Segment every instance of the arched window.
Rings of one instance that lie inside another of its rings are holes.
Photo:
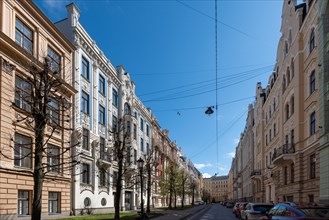
[[[127,115],[131,115],[131,112],[130,107],[128,103],[125,103],[124,106],[124,114]]]
[[[286,77],[284,74],[282,83],[283,93],[286,89]]]
[[[289,114],[289,104],[286,104],[285,108],[286,116],[286,120],[288,120],[290,115]]]
[[[291,114],[295,113],[294,112],[294,96],[292,96],[291,99],[290,103],[291,105]]]
[[[315,33],[313,28],[310,36],[309,44],[310,54],[312,52],[315,47]]]
[[[290,76],[291,77],[290,75],[290,70],[288,66],[287,71],[287,84],[289,84],[291,80]]]
[[[290,67],[291,71],[291,79],[294,78],[294,61],[292,58]]]

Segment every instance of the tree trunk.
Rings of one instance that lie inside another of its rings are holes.
[[[151,189],[151,168],[150,164],[148,164],[147,169],[147,173],[148,177],[147,182],[147,206],[146,213],[150,213],[150,205]]]
[[[36,134],[35,141],[35,150],[34,171],[33,175],[34,181],[34,190],[32,206],[32,212],[31,219],[34,220],[40,220],[41,218],[42,202],[42,190],[43,186],[44,172],[42,164],[43,154],[43,149],[44,135],[45,125],[44,118],[39,116],[40,117],[34,117],[36,118],[35,125],[35,136]]]
[[[121,179],[122,181],[123,164],[123,160],[119,158],[118,161],[118,177],[116,183],[116,192],[114,204],[115,212],[114,219],[116,220],[120,220],[120,201],[121,197],[122,183]]]

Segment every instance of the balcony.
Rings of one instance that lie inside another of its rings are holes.
[[[261,180],[262,176],[261,174],[261,170],[253,170],[250,175],[251,179],[257,179]]]
[[[274,149],[274,151],[272,159],[273,164],[278,165],[283,163],[283,162],[291,160],[294,161],[295,156],[294,158],[295,149],[294,144],[285,144],[279,147]]]
[[[98,160],[98,164],[100,167],[107,168],[111,166],[111,162],[112,162],[111,158],[111,154],[108,152],[101,151],[100,154],[100,158]]]

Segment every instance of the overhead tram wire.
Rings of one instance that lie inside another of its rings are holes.
[[[168,97],[168,96],[172,96],[177,94],[181,94],[183,92],[180,92],[168,95],[164,97],[157,98],[146,100],[142,100],[143,103],[150,102],[154,102],[167,101],[180,99],[192,97],[208,93],[215,91],[216,89],[210,89],[208,90],[192,94],[181,96],[172,97]],[[217,88],[218,89],[217,90],[225,88],[236,85],[240,83],[244,82],[247,80],[257,77],[258,75],[251,77],[247,79],[243,79],[237,82],[227,85]],[[264,74],[267,72],[263,73]]]
[[[222,136],[227,132],[237,123],[238,123],[241,118],[246,115],[246,114],[248,110],[249,109],[245,110],[239,115],[232,120],[229,124],[225,126],[224,130],[221,131],[219,135],[220,136]],[[195,157],[200,155],[204,152],[206,152],[205,150],[211,145],[215,143],[217,141],[216,139],[203,146],[197,148],[201,150],[191,156],[189,156],[190,159],[195,158]]]
[[[158,110],[154,109],[153,112],[167,112],[171,111],[175,112],[180,111],[192,110],[199,109],[204,109],[208,107],[209,106],[201,106],[197,107],[182,108],[170,109],[166,109]],[[255,96],[249,96],[251,97],[247,97],[231,101],[224,103],[219,104],[218,106],[222,106],[227,105],[238,102],[246,100],[253,98],[255,98]]]
[[[259,74],[260,71],[270,71],[273,67],[273,65],[270,65],[259,68],[250,70],[249,70],[237,73],[219,78],[221,81],[222,82],[231,81],[229,80],[237,79],[241,79],[242,77],[246,77],[250,75],[254,75],[258,76],[263,74],[264,73]],[[209,80],[201,81],[184,85],[167,89],[164,89],[152,92],[147,93],[139,94],[139,97],[151,95],[159,93],[168,92],[166,91],[178,90],[187,87],[202,84],[216,80],[217,79],[211,79]]]
[[[217,169],[217,173],[219,173],[218,166],[219,168],[219,161],[218,150],[219,146],[218,141],[218,120],[218,41],[217,37],[218,38],[217,15],[217,0],[215,0],[215,57],[216,75],[216,123],[216,147],[217,163],[216,165]]]

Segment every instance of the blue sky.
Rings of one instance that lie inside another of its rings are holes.
[[[253,103],[256,89],[256,83],[261,82],[263,87],[267,85],[269,77],[276,61],[276,51],[280,35],[282,0],[257,0],[253,1],[245,0],[218,0],[217,45],[217,75],[216,71],[215,16],[215,5],[214,0],[193,0],[189,1],[181,0],[116,1],[108,0],[75,0],[75,4],[80,8],[80,22],[110,60],[114,66],[124,65],[126,70],[136,84],[136,92],[146,107],[150,107],[157,118],[159,123],[163,129],[168,129],[170,138],[177,144],[205,177],[213,175],[227,175],[231,165],[232,158],[241,133],[245,127],[248,104]],[[53,22],[66,18],[67,14],[65,6],[72,2],[64,0],[33,0]],[[209,116],[204,113],[208,106],[216,106],[218,104],[218,111]],[[216,120],[217,124],[218,138],[216,138]]]

